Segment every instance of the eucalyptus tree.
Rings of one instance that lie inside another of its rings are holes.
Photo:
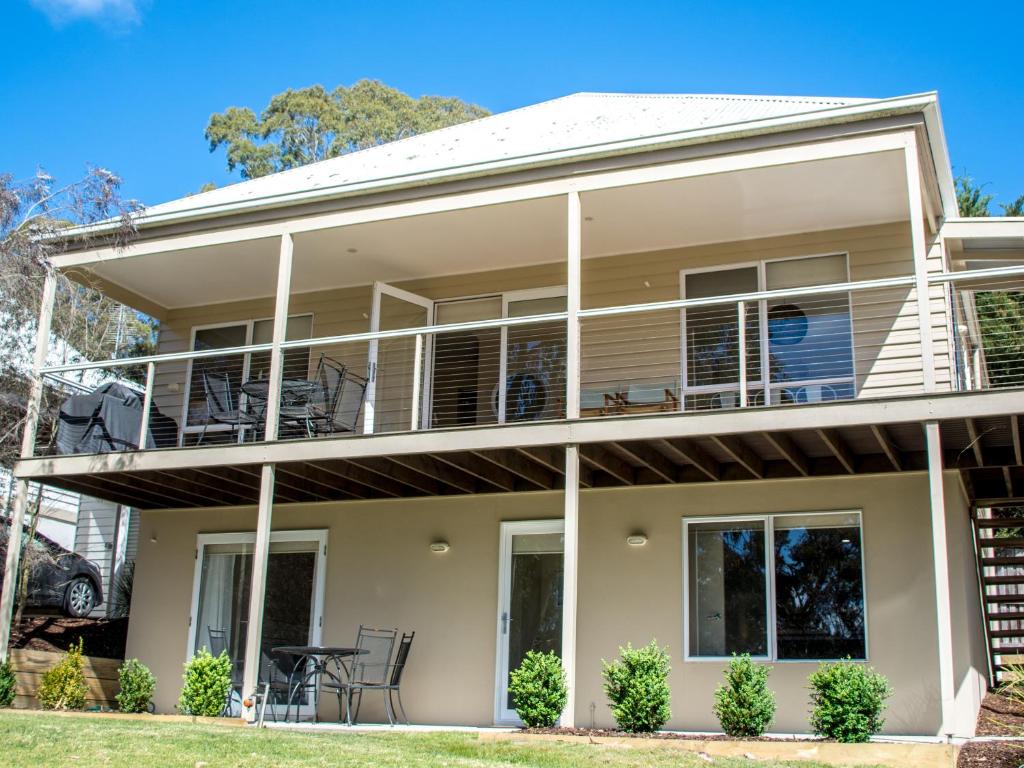
[[[239,171],[243,178],[250,179],[487,116],[488,110],[457,98],[426,95],[416,98],[376,80],[363,79],[350,86],[339,86],[329,91],[321,85],[287,90],[274,96],[259,116],[249,107],[232,107],[211,116],[205,134],[211,152],[225,148],[228,171]]]

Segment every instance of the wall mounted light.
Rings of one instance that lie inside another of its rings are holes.
[[[449,551],[450,547],[449,543],[446,541],[435,541],[430,544],[430,551],[436,553],[444,553]]]
[[[635,533],[626,537],[626,542],[628,545],[636,547],[645,545],[648,539],[646,535],[642,533]]]

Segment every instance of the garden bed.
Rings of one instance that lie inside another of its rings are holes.
[[[110,659],[124,659],[128,626],[128,619],[83,618],[79,619],[52,615],[26,616],[11,634],[11,648],[56,653],[63,653],[81,637],[84,645],[84,653],[89,656]]]
[[[1024,737],[1024,707],[1005,696],[995,693],[989,693],[983,701],[979,712],[976,732],[979,737]],[[1017,768],[1024,763],[1024,742],[990,741],[972,741],[961,749],[957,768]]]

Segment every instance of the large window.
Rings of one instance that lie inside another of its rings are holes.
[[[764,404],[829,401],[854,397],[854,374],[850,298],[847,292],[803,297],[786,297],[745,303],[745,353],[748,404]],[[683,310],[683,394],[685,409],[729,408],[739,405],[739,322],[737,305],[731,303]],[[681,274],[682,295],[688,300],[843,283],[848,281],[847,257],[844,253],[777,260],[702,270],[684,270]]]
[[[690,658],[720,658],[742,653],[781,660],[863,659],[867,656],[860,514],[856,512],[832,512],[684,521],[686,655]]]

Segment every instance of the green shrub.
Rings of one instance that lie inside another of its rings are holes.
[[[116,696],[119,707],[122,712],[135,713],[147,712],[155,689],[156,681],[155,677],[147,667],[136,659],[129,659],[123,663],[119,669],[120,692]]]
[[[660,649],[653,640],[647,647],[635,649],[629,644],[620,650],[621,659],[610,663],[602,661],[603,666],[604,690],[610,701],[615,719],[621,729],[630,732],[653,732],[662,727],[671,715],[669,705],[670,695],[667,679],[670,668],[667,650]]]
[[[832,663],[824,663],[810,676],[812,713],[811,724],[816,734],[842,742],[864,742],[881,729],[884,721],[881,716],[886,700],[892,693],[886,678],[864,665],[847,661]]]
[[[213,717],[220,715],[226,705],[231,685],[232,662],[226,652],[222,652],[219,656],[213,657],[206,648],[201,648],[191,660],[185,664],[184,685],[179,701],[179,709],[185,714]]]
[[[82,656],[83,642],[81,637],[77,645],[72,645],[57,664],[43,675],[36,695],[43,709],[64,710],[80,710],[85,708],[88,689],[84,673]]]
[[[564,709],[567,701],[567,690],[565,674],[559,657],[553,652],[543,653],[529,650],[519,668],[510,674],[509,692],[512,698],[513,705],[520,718],[527,727],[545,728],[553,726]]]
[[[725,673],[725,683],[716,689],[713,710],[726,734],[735,737],[759,737],[766,731],[773,719],[776,707],[774,695],[767,685],[771,667],[753,663],[748,653],[738,656],[734,654]]]
[[[0,707],[10,707],[14,700],[16,695],[16,676],[11,662],[8,660],[0,663]]]

